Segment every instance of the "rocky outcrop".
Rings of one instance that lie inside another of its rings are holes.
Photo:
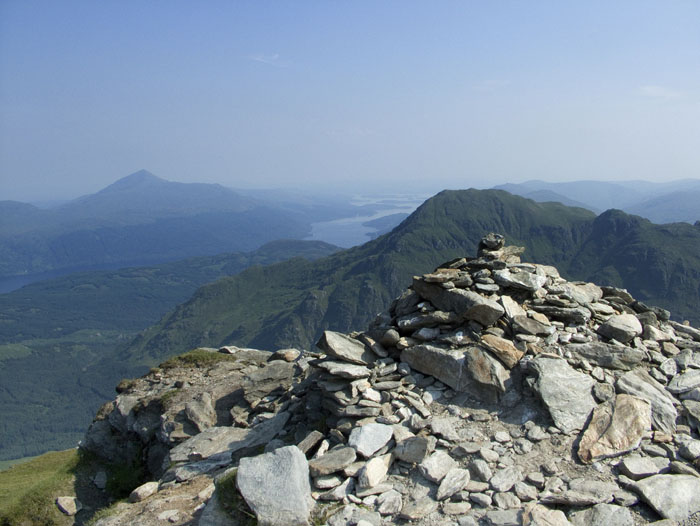
[[[83,447],[112,461],[139,461],[148,467],[153,495],[119,508],[113,516],[97,521],[98,526],[126,524],[137,515],[143,524],[156,524],[159,516],[174,524],[238,524],[234,516],[254,515],[259,524],[387,525],[409,520],[416,524],[644,524],[655,520],[646,502],[660,517],[683,521],[700,510],[700,440],[696,435],[700,417],[700,331],[670,322],[662,310],[642,305],[623,290],[564,280],[554,267],[520,262],[521,248],[504,246],[502,236],[490,235],[481,242],[478,257],[452,260],[426,275],[414,277],[412,288],[400,297],[365,332],[346,335],[326,330],[315,351],[267,353],[233,347],[211,352],[198,368],[189,359],[161,368],[134,382],[103,408],[87,434]],[[190,486],[191,508],[167,515],[174,493],[185,494]]]

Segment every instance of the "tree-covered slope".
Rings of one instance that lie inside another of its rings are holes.
[[[252,265],[265,265],[296,256],[313,259],[328,255],[338,248],[321,242],[293,241],[276,241],[253,252],[195,258],[148,268],[133,268],[77,274],[33,284],[0,296],[0,460],[37,454],[47,450],[71,447],[78,442],[99,405],[112,396],[114,386],[123,377],[135,370],[131,364],[123,363],[115,350],[135,337],[138,331],[158,321],[167,311],[188,298],[200,286],[209,281],[238,272]]]

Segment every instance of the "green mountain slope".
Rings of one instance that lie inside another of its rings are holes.
[[[493,231],[505,234],[509,243],[526,246],[525,260],[556,265],[568,279],[588,279],[625,287],[639,299],[670,308],[675,315],[697,322],[700,317],[700,228],[686,224],[655,225],[641,218],[611,210],[597,218],[592,212],[555,203],[539,203],[496,190],[444,191],[426,202],[392,232],[366,244],[315,262],[291,261],[263,268],[256,268],[205,286],[156,325],[139,336],[123,353],[128,363],[149,363],[200,345],[216,346],[224,344],[248,345],[271,349],[293,345],[309,348],[322,330],[329,328],[345,332],[363,327],[409,284],[412,275],[428,271],[445,260],[475,253],[478,241],[484,233]]]
[[[138,331],[158,321],[169,309],[188,298],[200,286],[209,281],[238,272],[252,265],[266,265],[292,257],[320,258],[338,249],[323,242],[277,241],[266,245],[253,252],[195,258],[148,268],[134,268],[77,274],[34,284],[0,296],[0,454],[0,460],[37,454],[47,450],[71,447],[79,440],[99,405],[113,396],[113,388],[134,366],[121,363],[116,350],[135,337]]]
[[[310,346],[319,332],[327,328],[346,331],[364,326],[409,284],[412,275],[427,271],[445,260],[476,252],[478,241],[485,231],[504,232],[512,243],[528,244],[528,260],[558,263],[567,261],[567,253],[579,246],[595,215],[587,210],[566,207],[556,203],[537,203],[500,191],[444,191],[426,202],[389,234],[358,247],[344,251],[315,262],[292,261],[263,268],[256,268],[203,287],[192,298],[138,338],[126,353],[130,361],[155,361],[198,345],[216,345],[234,343],[272,349],[288,345]]]

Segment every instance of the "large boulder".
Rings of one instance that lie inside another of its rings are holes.
[[[313,503],[309,479],[309,469],[306,457],[296,446],[288,446],[258,456],[241,459],[236,478],[236,484],[242,496],[255,515],[260,526],[308,526]]]
[[[549,411],[556,427],[566,434],[581,430],[585,424],[591,411],[597,406],[591,391],[595,381],[589,375],[574,370],[564,359],[541,355],[529,361],[529,369],[535,373],[536,377],[534,388]]]

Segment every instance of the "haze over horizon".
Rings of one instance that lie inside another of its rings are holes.
[[[700,31],[700,4],[688,1],[636,1],[571,3],[383,2],[208,2],[196,4],[180,2],[6,0],[0,4],[0,198],[27,201],[72,198],[98,190],[142,168],[171,181],[219,183],[232,188],[290,187],[359,192],[372,188],[381,193],[397,185],[409,192],[436,192],[443,188],[485,187],[529,180],[638,180],[661,181],[700,177]]]

